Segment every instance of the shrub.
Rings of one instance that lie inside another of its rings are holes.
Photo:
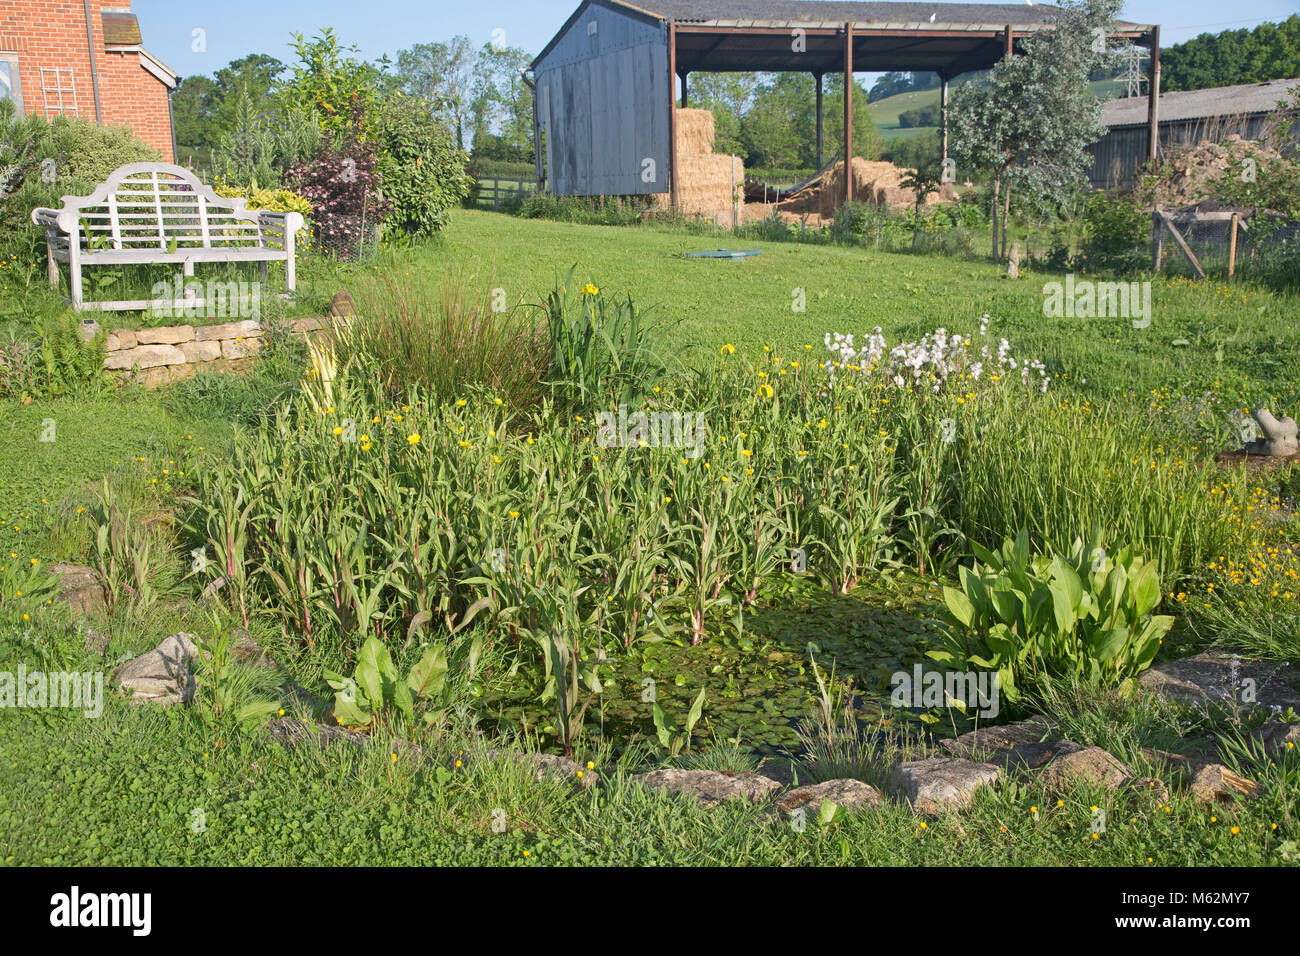
[[[254,189],[272,187],[283,183],[291,167],[309,157],[318,147],[322,137],[316,112],[290,103],[268,111],[262,102],[254,102],[246,89],[241,88],[235,93],[231,130],[223,134],[211,154],[213,177],[220,181]]]
[[[242,187],[223,184],[214,188],[219,195],[229,198],[245,198],[247,209],[266,210],[283,213],[290,212],[298,212],[306,218],[312,213],[312,205],[308,199],[289,189],[275,189],[252,187]]]
[[[378,223],[382,221],[389,208],[380,188],[382,181],[377,169],[378,163],[374,147],[353,141],[342,146],[322,145],[311,158],[290,168],[288,178],[295,191],[310,203],[312,211],[313,240],[325,251],[343,258],[355,258],[362,252]]]
[[[100,127],[82,118],[59,116],[47,121],[37,116],[16,117],[11,101],[0,99],[0,168],[16,164],[23,170],[20,183],[0,184],[0,245],[10,247],[33,233],[44,236],[30,221],[31,209],[41,206],[59,207],[62,195],[88,193],[118,167],[127,163],[161,160],[160,154],[135,137],[128,127]]]
[[[446,210],[460,203],[469,193],[471,180],[465,169],[467,157],[455,144],[448,132],[417,100],[402,95],[381,105],[377,117],[378,169],[382,179],[384,197],[392,206],[385,223],[409,235],[428,235],[438,231],[445,224]]]
[[[1104,192],[1095,192],[1087,198],[1082,218],[1084,236],[1078,260],[1079,267],[1090,272],[1132,273],[1143,269],[1148,261],[1150,222],[1148,215],[1132,203],[1108,197]]]

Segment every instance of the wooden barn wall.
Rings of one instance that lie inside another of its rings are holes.
[[[666,25],[642,21],[591,3],[535,68],[539,118],[543,127],[549,191],[559,195],[640,195],[670,191],[669,116],[671,96]],[[652,161],[653,178],[642,177],[646,159]],[[589,34],[589,24],[595,22],[597,32]]]
[[[1147,139],[1147,125],[1114,127],[1099,141],[1090,147],[1094,162],[1089,173],[1091,185],[1100,188],[1131,185],[1136,181],[1138,169],[1146,162],[1148,152]],[[1193,144],[1204,139],[1219,141],[1234,133],[1249,139],[1258,139],[1267,131],[1269,119],[1265,113],[1245,116],[1201,118],[1163,122],[1159,124],[1160,146],[1163,150],[1175,145]]]

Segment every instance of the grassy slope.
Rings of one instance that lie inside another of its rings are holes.
[[[974,334],[984,312],[994,317],[990,335],[1010,338],[1017,355],[1041,357],[1093,396],[1165,389],[1195,393],[1214,391],[1233,403],[1263,402],[1290,409],[1300,403],[1300,374],[1286,357],[1300,352],[1300,302],[1251,287],[1169,280],[1152,284],[1152,326],[1136,330],[1124,319],[1047,318],[1042,315],[1043,281],[1062,277],[1026,275],[1018,282],[1006,281],[1001,268],[982,261],[883,253],[868,249],[742,240],[650,228],[622,228],[525,221],[483,211],[457,213],[446,238],[457,261],[471,262],[512,300],[534,301],[576,263],[575,281],[628,293],[662,319],[678,323],[672,339],[693,349],[696,363],[726,342],[754,351],[767,344],[794,352],[809,344],[820,361],[826,332],[854,332],[861,339],[879,324],[892,344],[901,336],[916,337],[938,327]],[[761,249],[763,254],[743,260],[685,259],[683,252],[721,247]],[[804,290],[806,312],[791,310],[795,289]]]
[[[912,136],[937,127],[921,127],[905,129],[899,127],[899,114],[905,110],[916,109],[939,103],[940,89],[934,89],[902,93],[871,102],[870,107],[873,121],[882,138],[887,141],[892,138]],[[1090,83],[1094,94],[1107,98],[1119,92],[1116,81],[1102,80]]]

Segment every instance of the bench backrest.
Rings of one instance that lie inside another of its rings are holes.
[[[59,228],[68,235],[80,228],[86,246],[120,249],[168,248],[222,248],[265,245],[265,238],[256,213],[246,208],[246,199],[221,197],[183,166],[141,161],[119,167],[87,197],[65,196],[58,217]]]

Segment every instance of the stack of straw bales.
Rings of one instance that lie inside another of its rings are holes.
[[[713,114],[709,110],[676,108],[676,140],[678,175],[678,199],[680,211],[688,216],[700,215],[724,227],[731,227],[736,205],[743,206],[744,168],[742,160],[738,157],[713,153],[715,130]],[[659,207],[670,207],[671,195],[664,194],[657,197]]]
[[[912,171],[885,161],[869,161],[856,157],[852,158],[853,200],[896,208],[908,208],[915,206],[915,191],[901,186],[901,181]],[[825,218],[831,218],[844,201],[844,166],[838,162],[823,179],[819,189],[819,214]],[[925,205],[936,205],[956,201],[958,197],[953,185],[945,183],[935,192],[926,197]]]

